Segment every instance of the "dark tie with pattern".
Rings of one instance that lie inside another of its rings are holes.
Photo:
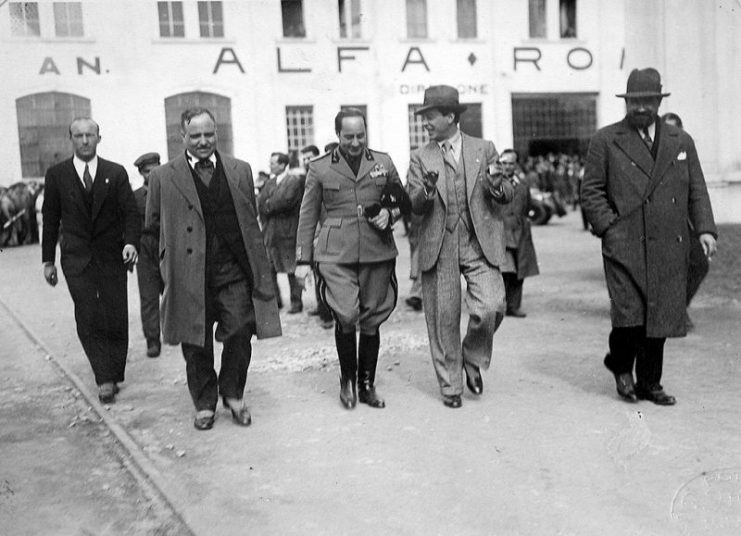
[[[85,165],[83,176],[83,180],[86,192],[89,193],[92,191],[93,183],[93,179],[90,173],[88,164]]]
[[[208,187],[213,176],[214,170],[213,164],[210,159],[200,159],[195,165],[195,169],[197,174],[204,184]]]
[[[645,143],[649,150],[650,152],[652,149],[653,141],[649,133],[649,132],[648,128],[644,128],[643,130],[642,128],[642,137]]]

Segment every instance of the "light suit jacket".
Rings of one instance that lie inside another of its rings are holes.
[[[510,181],[502,181],[501,192],[491,192],[486,177],[487,167],[498,160],[498,155],[493,142],[469,136],[461,131],[462,141],[461,155],[465,171],[469,211],[475,233],[487,261],[494,266],[499,266],[504,262],[506,246],[501,204],[510,202],[513,197],[513,187]],[[445,231],[446,215],[446,207],[448,196],[444,161],[438,143],[433,141],[412,153],[407,178],[407,188],[412,204],[412,209],[414,213],[423,215],[420,232],[419,249],[419,269],[426,272],[434,267],[438,261]],[[427,199],[422,182],[422,176],[425,171],[437,171],[439,175],[437,183],[437,193],[431,199]]]

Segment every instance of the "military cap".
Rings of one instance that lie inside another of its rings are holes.
[[[149,152],[142,155],[135,160],[134,165],[139,169],[144,166],[151,164],[160,164],[160,157],[159,153],[155,152]]]

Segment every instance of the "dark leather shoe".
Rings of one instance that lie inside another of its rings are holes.
[[[506,316],[508,316],[518,318],[524,318],[528,315],[526,313],[518,309],[519,310],[507,310],[506,312]]]
[[[483,381],[481,373],[479,367],[471,365],[465,368],[466,372],[466,383],[469,390],[475,395],[481,395],[483,392]]]
[[[307,314],[310,316],[317,316],[320,314],[320,310],[318,307],[308,311]]]
[[[349,410],[355,408],[357,403],[357,397],[356,384],[353,380],[340,377],[340,383],[341,387],[339,397],[344,407]]]
[[[199,430],[208,430],[212,428],[214,424],[215,416],[214,411],[199,411],[196,415],[194,422],[194,427]]]
[[[323,329],[330,329],[334,327],[334,321],[330,319],[328,320],[321,320],[320,324]]]
[[[654,385],[650,387],[644,387],[639,384],[635,386],[635,393],[638,399],[650,401],[658,405],[668,406],[676,404],[676,398],[665,393],[661,385]]]
[[[159,340],[155,339],[151,339],[147,341],[147,350],[146,355],[151,358],[154,358],[159,356],[161,352],[161,344]]]
[[[414,297],[409,297],[405,299],[405,303],[411,308],[416,311],[421,311],[423,306],[421,298],[412,296]]]
[[[634,382],[632,372],[616,373],[610,364],[611,354],[607,353],[604,359],[603,363],[608,370],[613,373],[616,383],[616,389],[619,396],[628,402],[635,403],[638,399],[636,395]]]
[[[303,309],[302,305],[298,304],[292,304],[288,311],[288,314],[295,314],[300,313],[304,310]]]
[[[100,384],[99,389],[99,401],[104,404],[109,404],[115,402],[115,384],[111,382]]]
[[[460,408],[462,405],[462,400],[460,395],[443,395],[443,404],[448,407],[453,408]]]
[[[363,388],[361,387],[358,393],[358,398],[359,402],[363,403],[375,408],[385,408],[385,401],[377,395],[374,386],[369,386],[371,387]]]
[[[249,426],[251,423],[251,415],[247,406],[243,405],[236,409],[230,406],[229,407],[232,417],[233,421],[237,424],[241,426]]]

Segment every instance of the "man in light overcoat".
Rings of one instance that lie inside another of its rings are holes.
[[[602,252],[606,282],[610,298],[612,329],[609,338],[609,351],[603,363],[614,374],[618,394],[626,401],[648,400],[660,405],[674,405],[676,398],[665,393],[660,383],[662,375],[665,338],[686,336],[686,286],[690,238],[689,221],[693,225],[708,259],[715,253],[717,232],[704,177],[693,139],[685,131],[657,120],[657,112],[663,96],[659,72],[652,68],[633,70],[628,79],[626,93],[617,96],[626,99],[627,114],[623,120],[600,129],[591,140],[581,192],[581,204],[594,233],[602,239]]]
[[[251,415],[242,398],[251,357],[251,337],[265,338],[282,335],[269,264],[257,218],[257,210],[251,169],[248,163],[217,152],[216,122],[211,112],[204,108],[191,108],[182,113],[181,126],[185,150],[171,161],[157,168],[151,173],[145,225],[148,232],[158,233],[160,266],[164,287],[161,309],[163,339],[166,344],[181,344],[186,364],[188,387],[197,411],[193,425],[201,431],[213,426],[219,394],[236,424],[246,426],[251,423]],[[219,375],[214,370],[213,323],[219,323],[214,337],[224,344]]]
[[[425,91],[423,106],[414,112],[423,116],[431,141],[412,154],[407,179],[413,212],[424,216],[420,225],[419,252],[419,268],[422,274],[423,304],[432,358],[445,406],[460,408],[464,369],[469,390],[477,396],[484,390],[481,369],[489,368],[493,347],[493,336],[503,318],[505,293],[500,268],[505,261],[505,238],[501,204],[510,202],[513,195],[512,183],[504,180],[497,163],[498,155],[493,142],[466,135],[458,129],[459,116],[466,107],[460,104],[457,90],[449,86],[431,86]],[[460,325],[461,305],[461,274],[467,280],[466,305],[470,313],[466,335],[461,343]]]

